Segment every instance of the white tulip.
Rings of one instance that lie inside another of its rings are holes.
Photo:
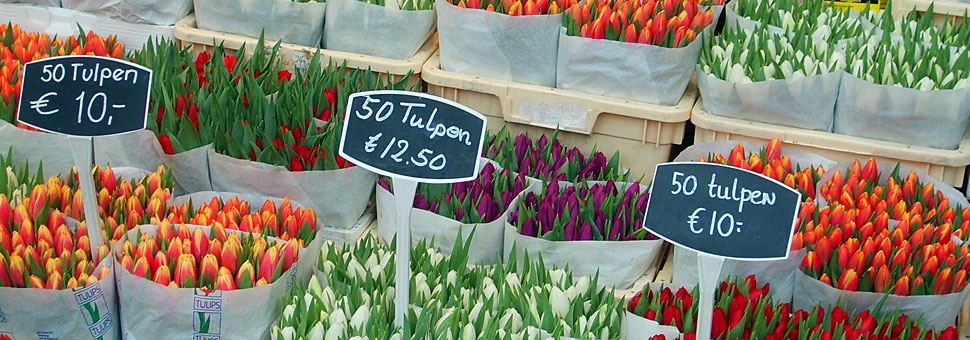
[[[313,340],[323,340],[324,338],[324,332],[323,323],[321,322],[317,322],[312,328],[308,334],[306,339]]]
[[[295,305],[293,304],[289,304],[284,308],[283,313],[283,318],[284,320],[288,320],[292,319],[293,316],[295,311]]]
[[[554,269],[549,272],[552,284],[561,286],[564,285],[566,273],[563,270],[559,269]]]
[[[925,77],[921,79],[920,80],[915,87],[917,89],[926,91],[933,90],[935,87],[935,82],[931,79],[929,77]]]
[[[564,292],[557,287],[552,287],[549,294],[549,301],[553,314],[560,318],[565,316],[569,311],[569,303]]]
[[[319,297],[322,293],[322,288],[321,284],[317,278],[316,277],[312,277],[309,282],[308,289],[312,294]]]
[[[328,319],[329,324],[333,327],[339,325],[346,325],[347,319],[343,309],[335,309],[331,314]]]
[[[370,316],[368,308],[362,305],[358,307],[358,308],[351,318],[350,322],[350,326],[354,329],[360,330],[366,325],[368,320]]]
[[[461,339],[464,340],[475,340],[477,339],[477,335],[474,327],[470,322],[463,327],[462,332]]]
[[[288,327],[283,328],[280,333],[283,340],[290,340],[295,339],[296,335],[296,330],[292,327],[288,326]]]
[[[511,273],[507,273],[505,279],[505,283],[509,289],[514,290],[515,290],[519,289],[520,285],[520,281],[518,275],[514,272],[509,272]]]
[[[327,329],[324,340],[337,340],[341,339],[344,335],[346,326],[345,324],[339,324],[333,325],[333,324]]]

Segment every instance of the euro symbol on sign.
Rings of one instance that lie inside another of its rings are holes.
[[[49,115],[57,113],[60,109],[55,109],[51,111],[45,111],[41,109],[46,108],[50,100],[45,98],[49,96],[55,96],[58,94],[55,92],[48,92],[35,101],[30,101],[30,108],[36,110],[38,114],[43,115]]]
[[[703,228],[699,229],[695,229],[695,224],[697,224],[699,218],[698,214],[706,210],[705,208],[701,207],[696,209],[695,210],[692,214],[688,216],[688,223],[690,228],[693,233],[698,234],[702,232],[703,232]]]

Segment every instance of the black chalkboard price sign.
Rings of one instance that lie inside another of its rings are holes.
[[[363,92],[352,94],[348,101],[339,152],[341,156],[369,170],[379,174],[428,183],[447,183],[471,180],[476,177],[484,140],[486,120],[483,115],[462,105],[437,97],[422,93],[389,90]]]
[[[21,99],[18,108],[18,121],[35,128],[50,132],[74,136],[106,136],[144,129],[147,123],[148,105],[153,71],[145,67],[121,60],[94,56],[65,56],[38,60],[24,65]]]
[[[744,260],[775,260],[787,258],[801,199],[800,193],[775,180],[750,171],[719,164],[717,163],[660,163],[656,169],[644,224],[648,230],[670,242],[707,255]]]

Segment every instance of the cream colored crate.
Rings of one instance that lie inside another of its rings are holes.
[[[695,105],[691,120],[696,127],[694,144],[718,140],[732,140],[765,142],[774,138],[779,138],[790,148],[818,154],[840,162],[858,159],[864,161],[870,157],[892,162],[897,162],[925,172],[929,175],[955,187],[962,187],[967,166],[970,162],[970,136],[966,136],[957,150],[947,150],[913,146],[897,143],[777,125],[717,116],[705,111],[702,98]]]
[[[412,73],[409,84],[420,83],[420,73],[424,64],[437,49],[437,34],[433,34],[417,52],[410,58],[406,60],[398,60],[340,51],[282,43],[280,44],[279,53],[283,66],[289,69],[305,68],[313,58],[316,53],[320,52],[320,62],[325,64],[330,63],[337,65],[345,65],[350,68],[365,70],[369,69],[378,73],[391,75],[394,81],[402,79],[407,73]],[[213,49],[221,44],[227,51],[235,52],[245,45],[250,54],[258,42],[257,38],[248,37],[237,35],[200,29],[196,27],[196,20],[193,14],[176,23],[174,32],[175,38],[181,42],[184,47],[190,47],[195,55],[205,51],[211,53]],[[263,44],[269,49],[277,42],[267,41]]]
[[[925,12],[931,3],[934,5],[934,22],[938,25],[942,25],[945,21],[957,22],[963,19],[964,15],[970,13],[970,3],[966,2],[960,2],[956,0],[894,0],[892,6],[893,15],[899,17],[915,9],[916,11]]]
[[[630,170],[636,180],[643,176],[644,181],[651,180],[656,164],[669,161],[671,145],[682,143],[686,122],[690,116],[697,92],[695,86],[688,87],[681,101],[676,106],[666,106],[593,95],[577,91],[549,88],[441,70],[439,57],[436,53],[425,65],[421,74],[428,87],[428,93],[454,101],[469,107],[488,117],[488,130],[496,132],[507,122],[512,133],[524,132],[534,137],[544,134],[551,135],[558,126],[560,130],[558,138],[563,144],[588,150],[595,146],[608,155],[618,150],[621,155],[621,165]]]

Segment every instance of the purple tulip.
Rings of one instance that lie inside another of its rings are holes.
[[[523,224],[520,233],[524,235],[535,237],[537,236],[537,233],[534,220],[532,219],[527,219]]]
[[[580,235],[579,240],[591,240],[593,239],[592,234],[592,227],[589,222],[584,222],[580,230]]]

